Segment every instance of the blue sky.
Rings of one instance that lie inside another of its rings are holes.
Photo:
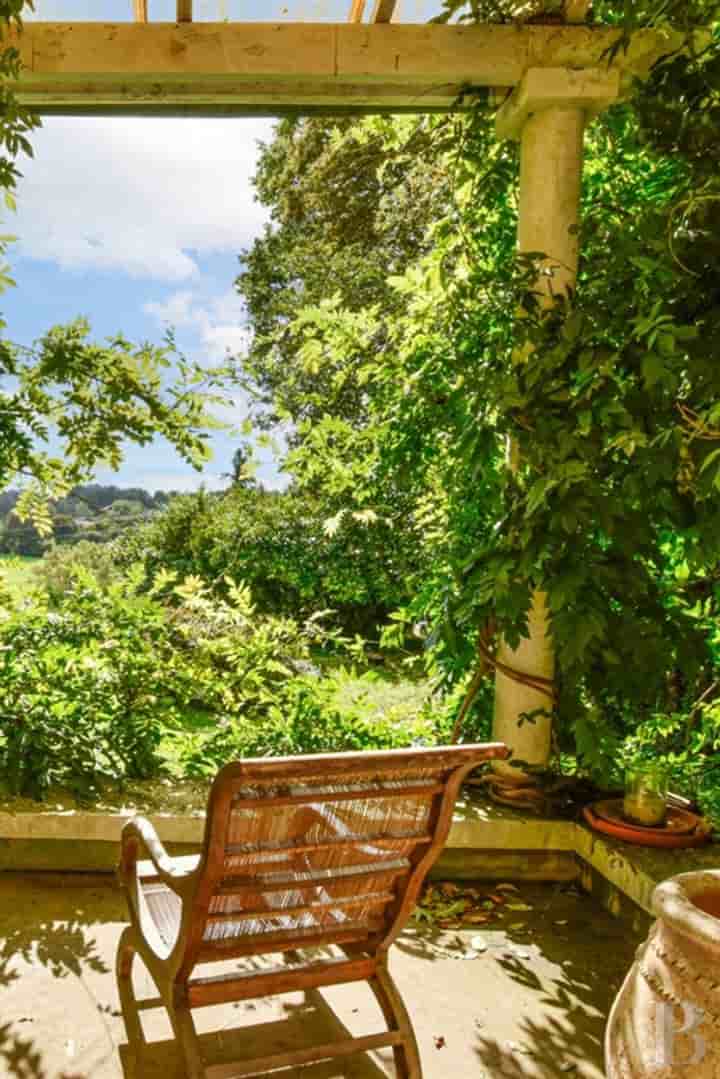
[[[239,268],[238,255],[262,230],[266,214],[254,200],[251,181],[258,153],[257,142],[271,137],[272,121],[245,119],[48,118],[33,138],[35,159],[22,161],[17,214],[2,222],[2,230],[20,237],[10,252],[11,267],[18,286],[0,297],[0,308],[12,340],[28,345],[51,326],[84,314],[99,338],[121,331],[132,340],[161,343],[168,326],[174,326],[179,346],[194,359],[217,361],[228,352],[241,355],[247,336],[245,313],[232,285]],[[247,410],[239,392],[225,416],[237,429],[212,436],[214,459],[200,478],[159,440],[151,449],[128,447],[126,461],[118,473],[98,472],[97,480],[157,489],[194,489],[202,482],[212,489],[223,485]],[[351,0],[195,0],[195,19],[345,21]],[[27,19],[131,19],[132,0],[36,0],[34,13],[26,12]],[[441,8],[441,0],[398,0],[397,20],[424,22]],[[259,478],[268,486],[284,483],[269,450],[259,450]],[[149,0],[150,20],[173,19],[175,0]]]
[[[346,21],[352,0],[194,0],[194,20],[199,21],[231,20],[262,21],[319,21],[342,22]],[[132,0],[57,0],[35,0],[35,12],[25,16],[47,20],[80,20],[97,19],[119,21],[130,21],[132,17]],[[403,22],[426,21],[442,9],[442,0],[398,0],[395,19]],[[149,0],[149,18],[154,21],[172,21],[175,16],[175,0]],[[366,0],[366,19],[372,7],[372,0]]]
[[[51,326],[82,314],[89,319],[95,336],[101,338],[121,331],[132,340],[161,343],[168,326],[175,327],[178,344],[187,355],[214,363],[229,351],[240,354],[247,339],[244,308],[233,287],[240,253],[262,229],[266,212],[255,202],[251,180],[257,158],[257,140],[270,138],[273,123],[263,120],[48,118],[34,138],[35,159],[23,162],[17,213],[6,218],[2,228],[19,236],[10,251],[11,269],[18,286],[0,297],[0,305],[10,339],[29,344]],[[177,457],[172,448],[158,440],[151,449],[128,447],[126,462],[118,473],[98,472],[98,480],[158,489],[195,489],[201,481],[211,488],[222,486],[239,436],[237,429],[248,411],[239,392],[225,417],[236,429],[213,435],[214,458],[201,477]],[[266,485],[283,483],[269,451],[258,451],[261,461],[259,476]]]

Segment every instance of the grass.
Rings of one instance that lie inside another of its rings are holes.
[[[335,685],[334,702],[340,711],[353,711],[365,719],[385,718],[401,724],[417,716],[427,699],[429,687],[426,678],[375,669],[360,673],[353,668],[341,667],[332,672]]]
[[[35,582],[34,569],[42,559],[26,556],[20,556],[0,555],[0,573],[8,589],[15,599],[19,599]]]

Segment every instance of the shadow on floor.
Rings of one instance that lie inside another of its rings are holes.
[[[351,1036],[349,1029],[336,1015],[320,991],[306,991],[302,1004],[283,1004],[283,1018],[236,1029],[226,1029],[199,1036],[202,1056],[216,1065],[226,1063],[238,1064],[271,1046],[275,1053]],[[150,1041],[143,1048],[124,1042],[119,1047],[123,1079],[174,1079],[183,1075],[179,1055],[174,1040]],[[291,1067],[274,1071],[269,1079],[292,1079],[296,1076],[306,1079],[338,1079],[341,1075],[353,1079],[386,1079],[394,1074],[389,1053],[386,1068],[367,1055],[357,1056],[342,1063],[322,1062],[297,1068]]]
[[[483,1033],[478,1035],[476,1054],[483,1068],[496,1079],[526,1079],[528,1072],[550,1077],[583,1075],[588,1060],[603,1066],[603,1043],[606,1018],[632,960],[638,940],[629,918],[611,918],[574,886],[565,885],[546,890],[546,896],[533,891],[533,916],[522,930],[507,931],[508,946],[499,950],[495,959],[507,976],[542,1008],[542,1021],[527,1015],[519,1020],[516,1039],[510,1045]],[[536,970],[535,952],[562,973],[541,977]]]
[[[639,940],[622,921],[613,920],[591,900],[568,889],[538,886],[521,888],[527,910],[505,916],[488,927],[456,933],[405,933],[393,950],[391,965],[415,1021],[426,1079],[471,1079],[482,1074],[493,1079],[601,1079],[604,1019]],[[123,897],[106,878],[5,875],[0,875],[0,1079],[140,1079],[131,1069],[131,1052],[119,1012],[113,967],[118,938],[127,920]],[[198,1012],[201,1041],[214,1063],[384,1029],[370,992],[364,985],[251,1002],[206,1016]],[[275,1073],[279,1079],[386,1079],[394,1074],[390,1050],[368,1057]],[[152,1009],[146,1030],[149,1044],[141,1079],[176,1079],[183,1074],[163,1009]],[[487,942],[487,951],[470,963],[457,953],[479,932]],[[156,996],[148,976],[142,974],[139,998]]]
[[[0,1059],[7,1075],[24,1079],[48,1079],[48,1073],[43,1062],[43,1056],[31,1038],[24,1038],[16,1033],[12,1028],[12,1024],[8,1023],[0,1025]],[[85,1079],[84,1074],[64,1072],[58,1075],[57,1079]]]

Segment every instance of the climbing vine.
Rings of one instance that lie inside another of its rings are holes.
[[[437,121],[437,142],[453,180],[450,210],[432,226],[432,249],[388,283],[405,301],[388,322],[379,305],[351,315],[331,300],[302,314],[302,331],[309,351],[368,357],[358,373],[366,387],[371,419],[347,437],[343,485],[357,504],[366,506],[392,489],[410,499],[433,557],[406,616],[431,622],[434,663],[452,680],[474,667],[478,630],[492,622],[512,644],[524,633],[532,589],[547,591],[559,667],[559,745],[576,748],[591,768],[607,771],[623,734],[648,716],[686,706],[708,688],[717,659],[706,630],[720,599],[720,176],[716,135],[720,106],[720,40],[717,5],[704,3],[595,4],[595,18],[632,30],[641,25],[667,25],[686,32],[686,48],[660,62],[647,84],[592,125],[587,137],[581,233],[582,262],[576,291],[547,311],[536,302],[534,259],[515,254],[517,148],[494,140],[492,111],[482,103],[468,116]],[[294,470],[323,471],[316,447],[319,423],[295,452]],[[512,438],[521,464],[515,473],[506,468],[505,448]],[[375,336],[388,343],[369,357],[361,342]]]

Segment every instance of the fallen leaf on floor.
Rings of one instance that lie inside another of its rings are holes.
[[[501,892],[511,892],[516,893],[520,891],[517,886],[511,883],[502,883],[497,885],[496,886],[496,891]]]
[[[517,923],[512,923],[508,925],[508,929],[514,931],[520,931],[526,929],[526,923],[516,922]]]
[[[495,903],[481,888],[459,885],[452,882],[442,882],[438,885],[428,886],[421,894],[412,917],[415,924],[444,929],[460,928],[464,925],[473,925],[484,924],[492,917],[501,914],[499,896],[495,895]]]
[[[436,1049],[440,1049],[446,1047],[446,1041],[444,1036],[434,1036],[434,1043]]]
[[[529,905],[524,903],[514,902],[507,904],[507,909],[514,911],[531,911],[533,908]]]

